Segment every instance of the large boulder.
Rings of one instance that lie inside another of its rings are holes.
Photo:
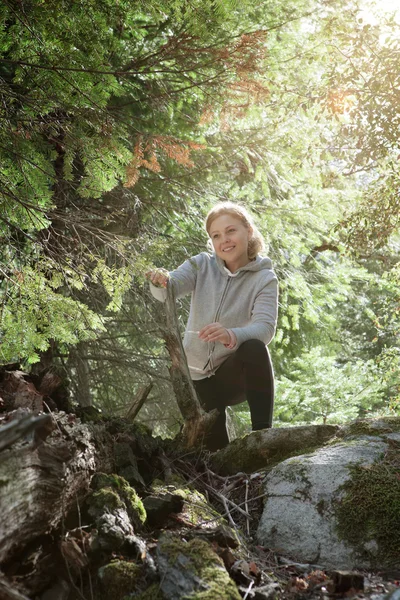
[[[257,534],[259,543],[270,548],[289,555],[300,562],[314,563],[329,568],[380,568],[391,567],[397,564],[400,548],[400,481],[398,476],[400,464],[400,419],[388,419],[380,421],[361,422],[342,428],[338,437],[327,446],[308,454],[292,457],[280,463],[269,472],[265,480],[266,503]]]

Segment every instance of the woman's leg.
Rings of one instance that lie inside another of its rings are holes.
[[[205,441],[207,448],[212,451],[222,448],[228,444],[229,440],[226,428],[226,420],[225,407],[237,404],[247,399],[250,407],[252,426],[253,430],[271,427],[274,398],[274,381],[272,365],[268,351],[265,345],[258,340],[250,340],[245,342],[219,367],[214,376],[193,382],[201,403],[205,410],[209,411],[216,407],[221,412]]]
[[[253,431],[271,427],[272,423],[274,399],[274,378],[272,364],[267,347],[259,340],[252,339],[241,344],[236,352],[226,360],[216,372],[215,378],[230,391],[231,398],[224,398],[226,405],[237,404],[237,400],[241,401],[239,393],[236,399],[232,393],[232,388],[236,388],[238,392],[244,392],[249,404]]]
[[[229,442],[229,438],[226,425],[226,414],[225,407],[229,404],[225,403],[227,399],[223,385],[221,388],[220,382],[214,376],[193,382],[195,388],[201,404],[204,409],[208,412],[217,407],[219,414],[211,429],[205,438],[204,443],[208,450],[213,452],[226,446]]]

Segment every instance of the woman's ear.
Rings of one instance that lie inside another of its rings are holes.
[[[254,231],[252,227],[250,225],[248,228],[248,239],[250,240],[253,236]]]

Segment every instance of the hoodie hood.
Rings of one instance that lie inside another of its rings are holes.
[[[268,269],[272,269],[272,260],[268,257],[262,257],[257,254],[257,257],[246,265],[240,268],[236,271],[234,275],[235,275],[243,271],[248,271],[255,272]],[[214,253],[212,255],[215,259],[219,269],[223,275],[227,275],[227,269],[223,260]]]

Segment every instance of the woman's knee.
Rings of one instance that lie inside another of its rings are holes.
[[[267,359],[269,360],[269,354],[267,349],[264,343],[257,339],[251,339],[242,343],[239,347],[237,352],[240,357],[245,360],[249,360],[252,362],[258,358]]]

